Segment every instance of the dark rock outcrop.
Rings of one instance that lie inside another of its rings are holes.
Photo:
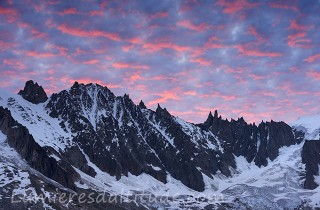
[[[267,159],[274,160],[279,154],[279,148],[296,144],[301,142],[302,140],[299,135],[295,135],[290,126],[283,122],[261,122],[258,127],[254,124],[247,124],[242,117],[237,120],[232,120],[230,121],[221,119],[216,111],[213,117],[211,111],[206,122],[198,126],[202,128],[210,131],[219,138],[223,145],[224,151],[224,156],[228,157],[224,160],[229,163],[220,162],[224,165],[233,165],[231,153],[237,156],[244,156],[248,162],[254,161],[257,166],[265,166],[268,164]]]
[[[13,119],[9,110],[2,107],[0,107],[0,130],[6,135],[8,140],[8,144],[16,150],[20,154],[22,158],[26,160],[31,167],[37,170],[46,176],[71,189],[75,189],[74,183],[79,177],[77,173],[69,165],[62,161],[58,163],[54,158],[48,156],[46,149],[38,145],[25,127],[18,123]]]
[[[162,182],[167,183],[167,173],[193,189],[200,191],[204,190],[204,183],[201,172],[205,173],[209,176],[213,175],[218,169],[215,159],[217,152],[211,151],[204,147],[207,145],[200,143],[207,140],[203,135],[199,140],[199,148],[195,148],[194,144],[191,140],[192,136],[186,134],[182,129],[181,125],[177,123],[172,115],[164,108],[159,107],[155,112],[149,109],[141,102],[138,106],[134,104],[127,94],[122,97],[116,97],[108,88],[97,85],[91,84],[86,85],[75,83],[69,91],[63,91],[57,94],[53,94],[48,103],[47,107],[50,111],[51,117],[59,117],[69,124],[71,130],[77,134],[73,139],[94,164],[98,166],[101,170],[119,178],[123,175],[127,176],[130,173],[136,175],[143,173],[147,173]],[[88,119],[88,113],[94,113],[94,119]],[[97,115],[98,110],[106,114],[100,116]],[[168,142],[168,138],[172,139],[172,144]],[[201,153],[205,149],[209,151],[206,153]],[[198,167],[204,168],[200,173]],[[216,140],[211,136],[211,141]],[[168,136],[164,135],[164,131]]]
[[[39,86],[38,83],[34,83],[32,80],[28,80],[30,81],[27,81],[23,90],[20,90],[18,94],[20,95],[26,100],[32,103],[37,104],[45,102],[48,98],[47,95],[42,86]]]
[[[320,141],[318,140],[306,140],[303,146],[301,156],[302,154],[302,161],[305,165],[305,172],[306,170],[304,187],[307,189],[314,189],[318,187],[319,186],[315,181],[314,176],[319,176],[320,155]]]

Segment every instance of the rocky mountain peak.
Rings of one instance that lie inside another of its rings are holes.
[[[79,84],[76,80],[75,82],[71,88],[79,88]]]
[[[140,109],[147,109],[147,108],[143,101],[141,100],[139,104]]]
[[[210,112],[205,122],[204,123],[205,128],[206,127],[210,127],[213,123],[213,120],[214,118],[211,111]]]
[[[219,117],[218,115],[218,111],[216,110],[215,109],[214,116],[210,110],[210,112],[206,120],[203,124],[203,126],[207,129],[211,127],[211,126],[215,126],[216,128],[218,121],[221,121],[222,117],[221,119],[221,114]]]
[[[156,111],[156,113],[158,113],[162,111],[162,109],[159,103],[158,103]]]
[[[48,98],[47,95],[42,86],[38,85],[38,83],[34,83],[34,81],[30,80],[28,81],[27,81],[23,90],[20,90],[18,94],[20,95],[26,100],[32,103],[37,104],[45,102]]]
[[[214,117],[216,120],[218,117],[218,112],[219,111],[215,110]]]
[[[157,115],[158,114],[164,115],[162,114],[167,115],[171,115],[167,110],[166,108],[162,108],[159,103],[158,103],[156,111]]]

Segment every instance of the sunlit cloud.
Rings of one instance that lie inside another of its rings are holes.
[[[63,24],[59,26],[58,25],[58,30],[59,30],[63,33],[68,34],[73,36],[86,37],[102,37],[110,39],[114,41],[120,41],[120,37],[117,33],[113,33],[99,30],[84,30],[77,28],[69,27]]]
[[[250,1],[244,0],[226,1],[228,0],[220,0],[216,3],[219,5],[223,7],[224,9],[222,10],[226,13],[231,14],[241,11],[241,10],[250,9],[257,7],[260,4],[258,3],[251,3]]]
[[[319,66],[320,56],[318,40],[320,16],[320,4],[316,1],[274,1],[228,0],[208,1],[177,1],[148,4],[144,1],[117,2],[101,1],[83,1],[79,4],[63,1],[17,1],[7,0],[1,2],[0,11],[1,26],[0,35],[0,84],[1,88],[14,92],[20,90],[26,80],[32,79],[43,85],[49,94],[69,88],[76,81],[83,83],[98,83],[108,87],[117,95],[129,94],[133,101],[138,102],[142,99],[149,108],[156,109],[158,102],[174,114],[186,120],[198,123],[204,121],[210,111],[218,110],[222,117],[230,119],[243,116],[250,122],[258,122],[269,119],[291,121],[303,114],[314,114],[320,112],[316,98],[320,96],[320,85]]]
[[[304,60],[304,61],[309,62],[313,62],[317,60],[320,60],[320,53],[318,54],[316,54],[309,57],[305,59]]]
[[[258,49],[254,49],[245,45],[237,45],[236,47],[240,53],[247,56],[260,57],[281,57],[282,55],[281,53],[277,52],[268,52],[262,51]]]
[[[77,14],[78,12],[76,8],[68,8],[70,9],[65,9],[61,12],[59,12],[59,15],[64,15]]]
[[[150,68],[146,65],[141,65],[132,63],[116,62],[112,64],[113,67],[117,69],[145,69],[145,70]]]
[[[177,23],[178,26],[192,30],[200,32],[207,30],[210,28],[210,25],[206,24],[207,23],[202,23],[197,25],[188,20],[182,20]]]

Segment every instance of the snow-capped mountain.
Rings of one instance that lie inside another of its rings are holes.
[[[13,209],[163,209],[219,209],[290,209],[306,207],[316,207],[320,204],[319,169],[320,159],[319,155],[320,147],[319,141],[310,140],[307,130],[297,126],[291,127],[283,122],[262,122],[258,125],[246,123],[243,118],[229,121],[221,118],[216,111],[209,114],[207,120],[201,124],[192,124],[172,115],[159,105],[155,111],[147,108],[142,101],[136,106],[128,95],[116,96],[107,88],[96,84],[80,84],[76,82],[69,90],[64,90],[48,98],[42,87],[32,81],[28,81],[24,89],[17,94],[0,92],[0,174],[0,194],[2,201],[0,208]],[[26,203],[20,202],[12,203],[12,196],[19,202],[24,194],[31,199],[43,195],[56,198],[63,193],[76,196],[64,203],[34,200]],[[83,193],[98,196],[102,193],[118,199],[106,203],[92,202],[79,202],[79,198]],[[137,195],[142,195],[143,199],[136,200]],[[151,201],[145,198],[149,196],[155,199]],[[164,202],[163,197],[169,198]]]

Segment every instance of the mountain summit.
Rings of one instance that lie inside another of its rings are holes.
[[[39,86],[38,83],[34,83],[32,80],[28,80],[30,81],[27,81],[23,90],[20,90],[18,94],[20,95],[26,100],[32,103],[37,104],[45,102],[48,98],[47,95],[42,86]]]

